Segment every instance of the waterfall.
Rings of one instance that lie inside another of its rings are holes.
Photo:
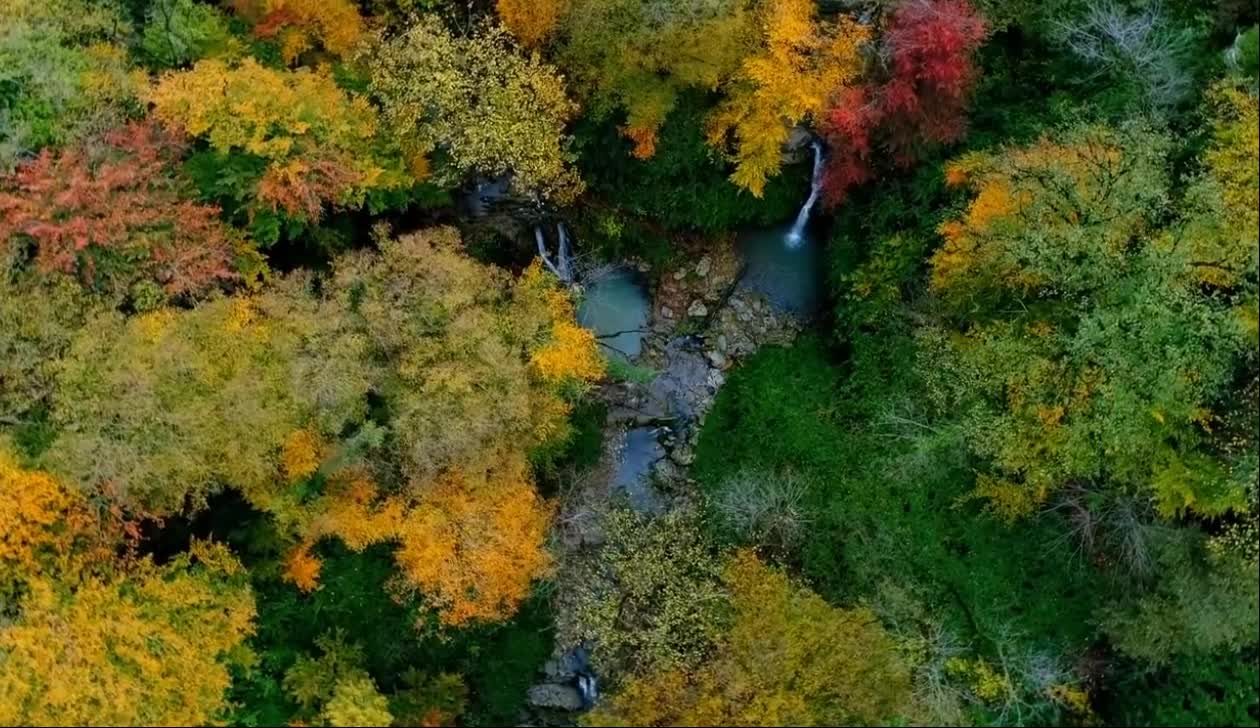
[[[563,222],[557,223],[558,245],[558,265],[561,280],[567,283],[573,282],[574,278],[572,267],[568,235]]]
[[[590,674],[578,675],[577,684],[579,692],[586,707],[592,706],[598,698],[597,680],[595,676]]]
[[[811,188],[809,196],[800,210],[791,229],[785,237],[785,243],[790,248],[798,247],[801,243],[813,207],[816,203],[821,189],[823,162],[822,145],[816,140],[811,143],[814,150],[814,161],[811,182]]]
[[[574,276],[567,233],[563,223],[558,223],[558,264],[552,260],[547,251],[545,239],[541,226],[535,225],[534,234],[538,250],[538,254],[544,265],[564,283],[569,284],[574,283]]]

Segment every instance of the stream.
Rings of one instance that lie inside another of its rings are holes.
[[[587,549],[602,543],[601,515],[619,502],[640,513],[659,515],[677,506],[677,498],[689,488],[687,474],[701,421],[725,379],[725,370],[766,343],[787,343],[822,302],[821,245],[810,227],[812,211],[819,197],[823,150],[814,142],[814,170],[810,194],[792,223],[744,231],[737,236],[725,274],[711,277],[708,254],[698,261],[687,261],[671,275],[670,285],[690,281],[686,320],[666,313],[655,316],[647,280],[631,267],[614,267],[583,283],[577,314],[578,323],[592,331],[608,359],[641,370],[624,381],[605,382],[598,395],[608,406],[604,452],[600,465],[578,487],[578,496],[564,507],[563,522],[593,524],[568,542],[566,549]],[[598,697],[598,678],[584,646],[556,655],[547,665],[545,681],[530,688],[530,705],[568,715],[589,708]],[[547,256],[542,235],[538,231],[540,255]],[[563,272],[563,245],[559,264],[547,267]],[[715,284],[702,293],[703,283]]]

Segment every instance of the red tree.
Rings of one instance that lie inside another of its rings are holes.
[[[820,128],[831,150],[824,183],[827,200],[833,205],[841,201],[848,190],[870,178],[874,173],[872,157],[873,141],[876,137],[897,166],[907,166],[915,161],[926,147],[957,141],[966,130],[966,109],[977,75],[973,55],[987,34],[987,24],[967,0],[904,0],[892,11],[882,43],[883,77],[858,89],[843,89],[837,95]]]
[[[232,266],[237,247],[234,233],[220,221],[217,209],[187,199],[187,186],[175,175],[174,164],[182,150],[175,138],[148,124],[133,124],[108,134],[102,139],[57,152],[46,150],[9,176],[0,179],[0,253],[12,246],[33,243],[36,264],[41,270],[77,275],[85,285],[107,293],[122,293],[140,279],[158,282],[170,295],[195,294],[236,276]]]

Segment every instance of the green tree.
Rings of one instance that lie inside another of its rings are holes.
[[[1156,226],[1169,194],[1163,169],[1166,140],[1148,130],[1087,127],[1025,147],[963,157],[946,171],[951,181],[977,190],[964,215],[940,225],[944,243],[932,259],[932,285],[957,319],[952,331],[924,332],[926,376],[944,402],[963,411],[969,447],[987,465],[977,478],[977,493],[1007,518],[1030,513],[1066,483],[1093,483],[1105,489],[1145,489],[1166,517],[1189,511],[1212,516],[1243,505],[1243,486],[1199,450],[1211,425],[1215,398],[1228,387],[1246,340],[1240,320],[1219,298],[1204,295],[1190,283],[1196,261],[1177,245],[1176,233]]]
[[[712,92],[733,75],[756,41],[754,18],[748,0],[707,0],[685,3],[666,0],[574,0],[562,21],[558,56],[563,67],[573,73],[583,95],[592,100],[596,114],[606,115],[614,108],[624,108],[627,119],[621,131],[635,143],[633,155],[644,160],[655,155],[658,132],[686,89]]]
[[[574,566],[575,572],[566,580],[576,586],[565,594],[557,614],[559,643],[572,647],[587,642],[594,643],[594,656],[601,671],[610,673],[681,669],[703,662],[722,629],[722,606],[724,597],[720,582],[720,564],[700,532],[695,517],[676,511],[652,520],[629,511],[613,511],[603,523],[607,541],[597,554]]]
[[[0,6],[0,174],[9,172],[16,163],[47,145],[70,143],[114,127],[140,111],[138,98],[145,84],[143,72],[132,71],[123,42],[130,30],[115,2],[89,2],[85,0],[8,0]]]

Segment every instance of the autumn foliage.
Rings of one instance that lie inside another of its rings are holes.
[[[760,7],[761,47],[745,59],[740,70],[726,86],[726,98],[709,120],[708,141],[719,148],[733,146],[735,166],[732,182],[760,197],[768,178],[777,173],[782,161],[782,149],[794,125],[820,121],[831,93],[855,82],[862,71],[861,48],[871,37],[870,29],[843,15],[833,21],[819,19],[812,0],[772,0]]]
[[[907,166],[917,159],[923,149],[959,140],[965,129],[965,114],[977,73],[973,55],[987,35],[987,25],[968,0],[904,0],[894,7],[881,41],[882,75],[852,88],[839,88],[819,127],[830,148],[823,186],[829,202],[838,203],[849,189],[868,180],[876,171],[876,160],[887,154],[897,166]]]
[[[234,11],[252,23],[254,34],[260,38],[274,39],[279,43],[282,55],[287,63],[293,64],[300,54],[318,45],[334,56],[342,55],[352,49],[364,30],[364,22],[352,0],[231,0],[230,4]]]
[[[634,677],[612,698],[587,716],[585,724],[619,726],[725,725],[844,725],[885,723],[909,704],[909,671],[896,655],[892,642],[869,609],[838,609],[766,565],[750,552],[742,551],[733,556],[724,569],[723,580],[729,594],[732,622],[712,656],[690,667],[670,667]]]
[[[124,295],[134,283],[146,280],[160,285],[169,295],[198,294],[238,278],[233,266],[245,243],[219,220],[217,209],[191,200],[189,186],[181,180],[175,168],[182,147],[174,137],[151,124],[134,124],[106,135],[103,139],[58,151],[46,150],[0,182],[0,252],[27,239],[35,244],[35,262],[41,270],[74,275],[88,287],[113,295]]]
[[[538,46],[552,34],[564,13],[568,10],[568,0],[497,0],[496,8],[503,23],[522,44],[528,47]]]
[[[18,616],[0,628],[0,722],[11,725],[207,724],[222,710],[231,680],[229,666],[243,658],[242,644],[253,628],[254,599],[239,563],[220,545],[200,543],[161,567],[145,559],[121,572],[61,583],[45,579],[34,579],[17,605]]]
[[[394,187],[410,182],[396,158],[376,154],[377,112],[367,100],[339,89],[328,68],[286,71],[268,68],[251,58],[235,63],[214,59],[200,61],[191,69],[163,74],[149,94],[155,116],[169,129],[205,141],[217,154],[246,154],[265,161],[265,170],[251,192],[262,204],[311,221],[319,219],[325,206],[358,206],[367,190]]]

